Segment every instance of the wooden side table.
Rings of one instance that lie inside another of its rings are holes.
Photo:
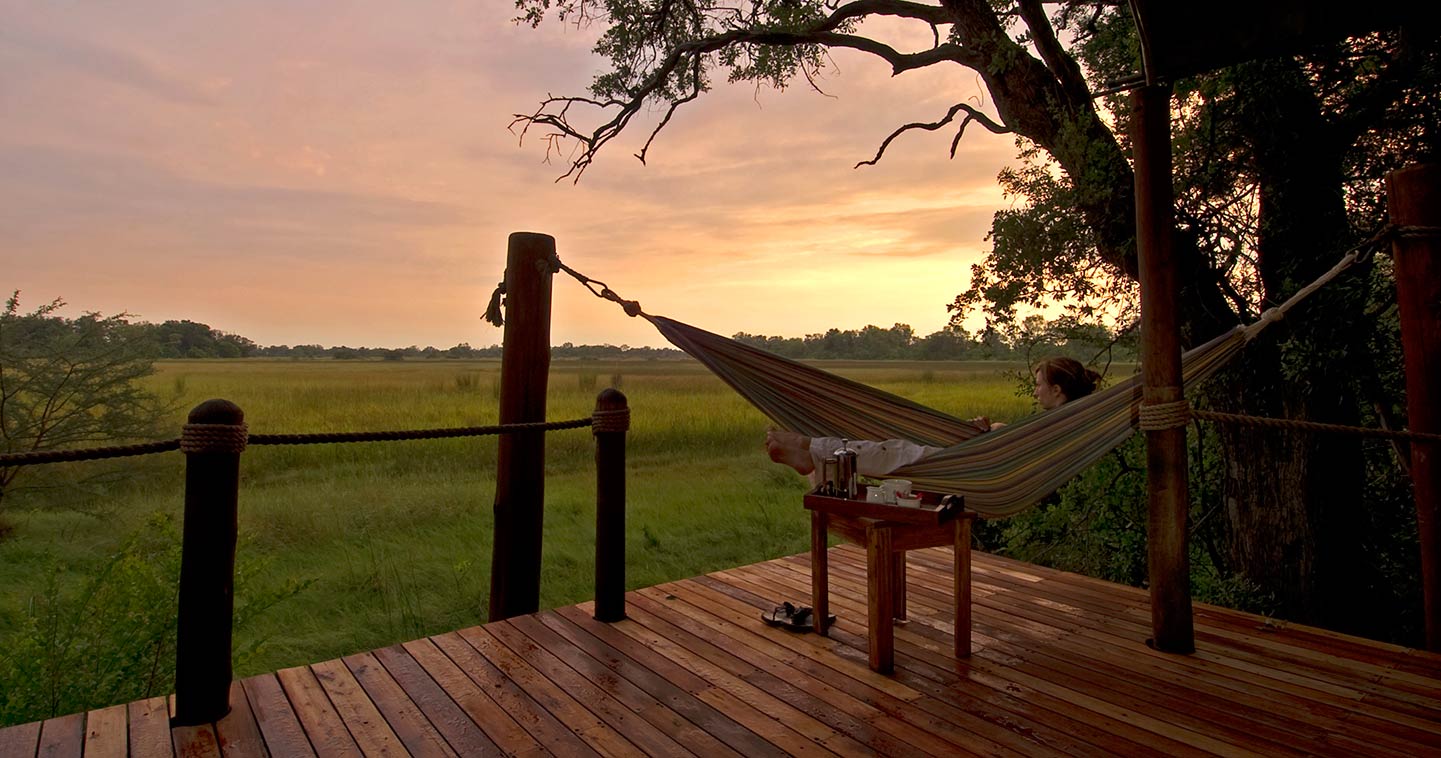
[[[954,545],[954,598],[955,602],[954,647],[956,658],[969,657],[971,648],[970,556],[971,524],[976,515],[959,507],[939,508],[934,505],[915,507],[876,504],[808,493],[803,504],[812,514],[811,555],[814,622],[817,633],[828,634],[828,534],[832,532],[867,549],[869,666],[877,672],[888,674],[894,671],[894,619],[906,619],[906,586],[905,551],[945,545]]]

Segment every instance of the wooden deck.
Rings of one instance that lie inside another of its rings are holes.
[[[166,700],[159,698],[0,730],[0,756],[304,755],[715,755],[1242,756],[1416,756],[1441,754],[1441,656],[1285,624],[1210,606],[1196,607],[1197,653],[1189,657],[1156,653],[1142,643],[1150,630],[1147,595],[1142,591],[981,554],[974,556],[975,655],[959,663],[950,655],[950,553],[944,548],[910,553],[909,623],[897,625],[895,676],[879,676],[866,667],[864,553],[845,545],[831,550],[831,610],[840,616],[830,639],[766,627],[758,616],[783,599],[803,601],[810,591],[807,555],[794,556],[629,593],[629,620],[613,625],[594,623],[584,605],[482,626],[236,682],[231,715],[213,726],[168,730]]]

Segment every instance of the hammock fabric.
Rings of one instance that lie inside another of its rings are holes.
[[[913,481],[918,489],[965,495],[966,507],[988,517],[1004,517],[1023,511],[1130,437],[1136,423],[1141,397],[1140,377],[1136,374],[1109,388],[987,433],[966,421],[862,384],[668,318],[644,314],[672,344],[697,359],[767,416],[789,430],[807,435],[872,440],[903,439],[945,449],[893,473]],[[1183,380],[1188,387],[1212,374],[1238,352],[1254,331],[1238,327],[1183,355]]]

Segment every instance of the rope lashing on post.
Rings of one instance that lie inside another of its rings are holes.
[[[242,453],[246,448],[249,435],[247,425],[187,423],[183,426],[178,448],[185,454],[214,453]]]
[[[593,412],[591,423],[593,434],[608,433],[623,433],[629,431],[630,414],[629,407],[611,410],[597,410]]]
[[[1138,428],[1142,431],[1160,431],[1184,427],[1188,424],[1192,414],[1189,404],[1184,398],[1178,401],[1158,403],[1141,403],[1138,409]],[[1179,393],[1181,388],[1177,387],[1175,390]]]
[[[506,290],[504,273],[502,279],[498,284],[494,292],[493,292],[483,319],[497,327],[504,327],[503,309],[504,297]]]

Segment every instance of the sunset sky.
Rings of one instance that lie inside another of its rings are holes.
[[[949,161],[950,131],[908,134],[893,145],[879,166],[855,169],[899,123],[936,120],[956,101],[986,105],[973,73],[956,67],[896,77],[877,60],[838,51],[821,95],[802,84],[784,92],[723,84],[682,111],[652,147],[648,166],[631,157],[650,130],[643,124],[608,148],[577,185],[555,181],[565,166],[546,162],[543,140],[520,143],[506,126],[547,94],[580,94],[603,63],[589,51],[598,29],[517,26],[511,0],[451,1],[48,2],[0,1],[0,287],[21,290],[25,309],[62,297],[71,313],[127,311],[144,320],[191,319],[268,344],[407,346],[499,343],[502,332],[478,319],[503,270],[507,234],[522,230],[553,234],[562,260],[658,313],[715,331],[798,336],[827,329],[910,323],[921,335],[938,329],[983,251],[990,217],[1004,202],[994,177],[1015,155],[1013,141],[973,127]],[[552,343],[665,344],[648,325],[595,298],[568,278],[556,278]]]

